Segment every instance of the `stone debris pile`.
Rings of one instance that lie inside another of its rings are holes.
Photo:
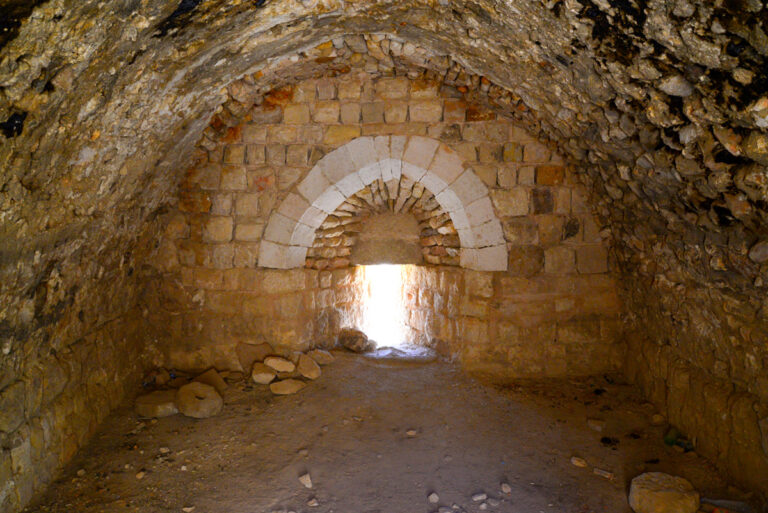
[[[222,411],[224,404],[223,396],[230,382],[242,381],[245,375],[241,372],[229,371],[220,372],[211,368],[191,379],[186,373],[172,372],[162,368],[151,371],[143,382],[145,387],[157,387],[158,389],[137,398],[135,402],[135,411],[140,417],[155,418],[167,417],[178,413],[195,418],[206,418],[218,415]],[[314,349],[306,353],[295,351],[278,351],[268,344],[250,344],[240,343],[237,348],[237,354],[243,369],[250,369],[250,377],[255,384],[269,386],[269,390],[276,395],[290,395],[302,390],[307,384],[307,380],[317,380],[321,375],[321,365],[328,365],[334,361],[334,356],[328,351],[321,349]]]

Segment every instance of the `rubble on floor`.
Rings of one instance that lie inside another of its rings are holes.
[[[168,416],[178,413],[195,418],[205,418],[217,415],[221,412],[224,402],[222,396],[227,388],[227,380],[234,382],[242,380],[244,376],[243,372],[218,371],[212,368],[194,377],[191,381],[186,373],[168,370],[162,368],[151,371],[143,382],[145,387],[158,387],[158,389],[137,398],[135,402],[135,411],[140,417],[155,418]],[[331,364],[335,358],[330,352],[322,349],[314,349],[306,353],[295,351],[278,351],[267,343],[255,344],[240,343],[236,351],[243,369],[250,369],[251,380],[258,385],[269,386],[269,390],[276,395],[294,394],[304,388],[307,384],[305,380],[317,380],[321,375],[321,365]],[[365,344],[370,344],[365,335],[361,333]]]

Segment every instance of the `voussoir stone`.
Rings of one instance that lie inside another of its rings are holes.
[[[629,496],[629,504],[635,513],[696,513],[699,508],[699,495],[690,482],[683,478],[659,472],[651,472],[639,475],[632,480]]]
[[[295,370],[295,364],[291,361],[285,358],[274,356],[270,356],[264,359],[264,364],[278,372],[291,372]]]
[[[251,375],[253,381],[258,384],[266,385],[272,382],[276,378],[276,374],[275,370],[268,366],[259,362],[253,364]]]
[[[302,381],[293,379],[285,379],[285,380],[274,382],[269,385],[271,392],[277,395],[288,395],[293,394],[299,391],[305,387],[306,383]]]
[[[135,402],[135,410],[138,415],[142,417],[148,417],[159,418],[174,415],[179,411],[175,403],[176,394],[176,390],[159,390],[138,397]]]
[[[307,355],[302,354],[299,358],[297,369],[302,376],[312,380],[316,379],[321,376],[321,371],[320,367],[317,362]]]
[[[214,416],[220,413],[223,407],[223,400],[214,387],[198,382],[193,382],[183,386],[177,391],[176,398],[176,404],[180,412],[186,416],[197,418],[206,418]]]

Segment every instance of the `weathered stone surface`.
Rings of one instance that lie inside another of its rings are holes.
[[[159,418],[173,415],[179,412],[175,402],[177,390],[162,390],[153,392],[138,397],[135,402],[134,407],[137,414],[142,417],[155,418]]]
[[[321,374],[321,370],[320,367],[316,361],[308,355],[302,354],[299,358],[298,363],[296,368],[301,375],[306,378],[313,380],[319,378]]]
[[[179,411],[186,416],[197,418],[208,418],[219,414],[223,408],[223,400],[216,390],[211,386],[197,382],[193,382],[181,387],[176,393],[176,397],[175,401]]]
[[[277,395],[289,395],[294,394],[303,389],[306,385],[306,383],[302,381],[294,379],[286,379],[271,383],[269,386],[271,392]]]
[[[251,372],[251,377],[254,382],[258,384],[266,385],[272,382],[277,376],[276,371],[271,367],[259,362],[253,364]]]
[[[699,508],[699,495],[688,481],[683,478],[657,472],[651,472],[639,475],[632,480],[629,495],[629,504],[636,513],[696,513]]]
[[[367,352],[375,349],[375,343],[369,340],[365,333],[359,330],[351,328],[344,328],[339,332],[338,339],[338,344],[348,350],[357,353]]]
[[[8,433],[13,431],[21,425],[24,421],[25,391],[25,385],[23,381],[18,381],[0,390],[0,431]]]

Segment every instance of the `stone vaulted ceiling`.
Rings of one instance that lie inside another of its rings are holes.
[[[710,340],[731,338],[748,355],[734,372],[745,370],[744,387],[768,397],[768,384],[755,377],[755,370],[768,363],[765,329],[742,329],[747,323],[764,323],[768,265],[768,75],[766,71],[768,11],[761,0],[733,0],[712,2],[649,0],[343,1],[121,0],[90,1],[54,0],[46,2],[0,2],[0,18],[10,19],[0,52],[0,229],[3,295],[25,298],[54,270],[74,260],[120,258],[173,195],[182,169],[217,107],[226,100],[225,85],[287,58],[283,73],[264,87],[289,83],[291,65],[301,68],[311,48],[345,34],[390,34],[432,53],[446,81],[468,72],[477,78],[474,89],[506,92],[488,96],[489,104],[516,118],[536,136],[551,142],[574,164],[592,193],[593,205],[612,240],[629,304],[652,306],[633,309],[635,320],[673,327],[692,340],[697,351],[727,360]],[[19,301],[8,301],[0,309],[4,329],[18,321]],[[323,68],[323,57],[312,57],[312,66]]]

